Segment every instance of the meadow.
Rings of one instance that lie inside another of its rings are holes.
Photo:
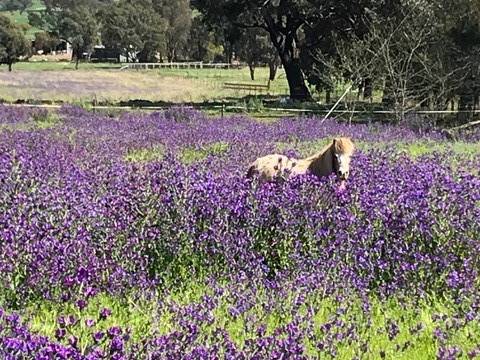
[[[474,358],[480,356],[480,246],[480,132],[462,133],[458,142],[448,142],[439,131],[416,128],[407,123],[395,125],[354,125],[313,117],[288,118],[266,123],[243,116],[211,117],[190,108],[178,107],[151,114],[136,112],[113,115],[93,113],[79,107],[65,106],[57,112],[0,106],[0,358],[11,359],[389,359]],[[245,178],[247,165],[258,156],[276,151],[295,158],[317,151],[334,136],[351,136],[357,145],[347,189],[339,192],[334,177],[320,179],[304,176],[262,185]]]
[[[242,82],[266,85],[268,80],[269,70],[265,67],[259,67],[256,71],[256,80],[251,82],[248,67],[244,67],[240,69],[171,69],[149,70],[120,70],[121,64],[89,63],[81,64],[79,70],[74,70],[74,64],[69,62],[21,62],[14,65],[14,71],[9,73],[6,66],[0,66],[0,99],[6,102],[14,102],[18,100],[28,100],[39,101],[43,100],[81,104],[90,103],[95,97],[99,102],[114,103],[121,101],[136,99],[177,103],[194,102],[199,102],[229,98],[241,98],[250,94],[247,92],[222,88],[225,82]],[[283,71],[279,70],[277,79],[271,83],[270,95],[288,95],[288,85]]]

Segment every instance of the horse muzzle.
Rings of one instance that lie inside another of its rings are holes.
[[[347,180],[349,176],[349,172],[338,172],[337,175],[339,180],[341,181],[345,181]]]

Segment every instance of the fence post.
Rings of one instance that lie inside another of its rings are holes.
[[[94,99],[92,100],[93,110],[94,114],[96,112],[97,102],[97,97],[95,93],[94,95]]]

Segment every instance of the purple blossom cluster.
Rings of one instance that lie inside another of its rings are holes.
[[[175,329],[163,333],[155,331],[139,339],[132,338],[130,329],[117,326],[104,326],[112,314],[111,309],[101,309],[95,319],[90,318],[82,319],[74,315],[61,315],[55,321],[55,335],[50,338],[32,333],[17,313],[0,311],[0,357],[7,359],[35,358],[40,359],[216,359],[220,358],[231,359],[297,359],[346,357],[359,358],[412,357],[450,359],[461,357],[476,358],[480,352],[478,335],[471,331],[478,326],[480,300],[476,297],[465,301],[464,310],[448,315],[444,313],[434,313],[429,317],[414,317],[410,312],[395,319],[388,319],[379,325],[377,310],[372,309],[367,297],[360,298],[360,303],[356,305],[348,294],[333,296],[330,304],[323,303],[312,279],[303,278],[299,283],[285,282],[281,287],[271,282],[222,285],[210,281],[211,293],[187,304],[166,300],[158,305],[160,310],[170,312]],[[227,324],[244,323],[240,330],[245,336],[244,341],[239,341]],[[467,348],[456,343],[454,337],[464,333],[468,334]],[[321,305],[331,307],[333,311],[322,321],[317,320],[322,310]],[[218,314],[224,311],[226,297],[232,298],[227,302],[232,305],[220,319]],[[428,349],[428,338],[433,344],[437,343],[436,349]],[[79,329],[83,329],[83,340],[77,336]],[[412,317],[413,322],[406,321],[403,316]],[[377,338],[364,337],[369,332]],[[268,320],[276,316],[275,323]]]
[[[31,334],[27,326],[23,324],[18,314],[7,314],[0,307],[0,355],[3,359],[10,360],[25,358],[34,355],[36,359],[49,359],[53,358],[66,359],[81,359],[77,351],[71,347],[62,345],[43,336],[38,336]]]
[[[47,337],[33,334],[29,330],[28,325],[23,323],[20,317],[17,313],[6,314],[0,307],[0,357],[8,360],[29,358],[42,359],[60,359],[87,360],[108,359],[117,360],[126,358],[125,344],[130,338],[129,334],[118,327],[113,326],[104,331],[96,331],[94,327],[96,324],[95,320],[89,319],[85,321],[85,326],[91,330],[91,343],[83,348],[79,343],[79,339],[71,332],[78,325],[79,319],[72,315],[65,317],[61,316],[57,320],[54,340]],[[110,309],[101,309],[98,318],[99,323],[109,316]]]
[[[311,294],[335,295],[346,291],[389,298],[393,294],[459,296],[476,293],[479,273],[480,196],[479,157],[457,160],[453,169],[449,153],[437,153],[414,159],[394,151],[394,142],[445,141],[439,132],[418,133],[407,128],[379,125],[350,125],[315,118],[285,119],[269,124],[239,116],[217,119],[185,107],[152,114],[125,113],[117,118],[91,113],[76,107],[65,107],[59,113],[63,122],[54,128],[23,131],[0,131],[0,302],[12,308],[37,299],[76,301],[79,309],[99,293],[121,294],[179,287],[191,280],[220,282],[275,293],[263,306],[273,312],[283,287],[296,294],[289,321],[270,333],[260,321],[247,322],[257,336],[246,340],[240,348],[223,328],[213,329],[205,339],[204,328],[211,325],[222,291],[235,296],[227,313],[233,318],[243,317],[254,305],[248,292],[212,285],[216,295],[185,307],[165,304],[178,318],[179,329],[124,347],[126,328],[92,333],[92,348],[81,351],[67,331],[71,321],[59,320],[56,341],[28,333],[28,328],[15,315],[0,313],[0,351],[14,359],[17,351],[47,359],[54,354],[60,358],[99,358],[143,352],[157,358],[215,359],[220,354],[233,359],[251,358],[247,354],[256,354],[258,358],[305,358],[307,339],[319,351],[335,358],[336,341],[358,341],[358,331],[339,317],[325,322],[320,337],[309,312],[297,312]],[[353,160],[348,189],[338,192],[334,178],[318,179],[306,176],[261,186],[245,178],[246,165],[260,155],[278,150],[279,144],[289,144],[285,152],[296,154],[295,144],[316,141],[339,135],[350,136],[356,141],[393,144],[389,150],[358,151]],[[218,141],[229,145],[228,151],[185,165],[178,154],[185,148],[200,149]],[[160,146],[167,150],[162,160],[140,163],[126,161],[126,155],[134,149],[154,149]],[[0,122],[28,121],[31,115],[4,107],[0,108]],[[385,330],[393,340],[399,333],[398,325],[391,321]],[[446,342],[441,354],[446,357],[458,352]],[[109,316],[107,309],[100,317]]]
[[[30,108],[17,107],[7,106],[0,104],[0,125],[11,124],[17,124],[24,123],[30,120],[34,116],[38,114],[46,113],[46,110]]]

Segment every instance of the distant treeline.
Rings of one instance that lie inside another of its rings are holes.
[[[325,91],[327,100],[339,81],[349,84],[358,93],[359,99],[371,99],[375,90],[381,90],[385,105],[396,110],[400,119],[412,108],[444,110],[456,103],[460,109],[477,108],[479,104],[480,82],[480,0],[357,0],[353,1],[321,0],[78,0],[44,0],[44,10],[28,11],[31,0],[9,0],[8,9],[28,12],[29,24],[45,31],[36,34],[35,48],[47,51],[52,48],[61,40],[69,42],[76,60],[92,53],[95,45],[102,44],[108,49],[122,55],[125,60],[142,62],[191,60],[198,61],[244,62],[249,65],[254,80],[256,66],[269,64],[272,81],[275,77],[276,69],[281,64],[286,74],[292,99],[310,100],[312,91]],[[21,51],[5,56],[9,51],[3,43],[7,37],[0,34],[0,60],[8,63],[20,55]],[[15,27],[2,20],[1,26],[11,30]]]

